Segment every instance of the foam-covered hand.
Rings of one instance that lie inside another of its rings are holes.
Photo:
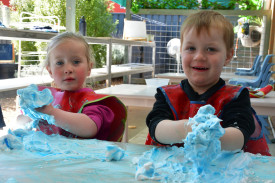
[[[25,88],[17,90],[17,93],[19,97],[19,104],[22,111],[24,115],[29,116],[33,121],[41,119],[47,120],[49,124],[54,124],[54,120],[53,116],[48,115],[44,110],[50,110],[52,106],[48,105],[53,101],[53,97],[50,90],[49,89],[45,89],[41,91],[39,91],[37,85],[33,84]],[[43,106],[48,106],[44,108]]]
[[[54,108],[50,103],[49,105],[45,105],[41,107],[37,108],[35,108],[36,111],[46,114],[51,115],[53,110],[54,110]]]

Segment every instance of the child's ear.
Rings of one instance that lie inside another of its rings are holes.
[[[89,65],[88,70],[88,74],[89,76],[93,67],[93,63],[89,63],[88,67]]]
[[[93,63],[92,62],[88,65],[90,66],[90,71],[93,67]]]
[[[48,66],[50,65],[46,66],[46,68],[52,78],[52,72],[50,66]]]
[[[227,53],[226,58],[226,62],[225,60],[224,66],[225,66],[230,63],[230,62],[232,58],[234,53],[234,49],[232,47]]]

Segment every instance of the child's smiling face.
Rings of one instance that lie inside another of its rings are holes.
[[[182,44],[182,50],[181,54],[182,58],[182,66],[190,84],[194,90],[200,94],[204,93],[206,91],[211,87],[217,83],[220,77],[223,67],[229,63],[233,55],[233,49],[229,51],[227,50],[223,36],[223,32],[219,29],[213,26],[209,28],[209,32],[207,29],[202,29],[199,34],[198,34],[196,29],[192,28],[188,31],[183,34],[184,38]]]

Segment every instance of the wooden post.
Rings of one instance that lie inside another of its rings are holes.
[[[131,20],[131,7],[132,1],[128,0],[126,0],[126,15],[125,16],[127,20]]]
[[[275,52],[275,46],[274,48],[275,38],[274,34],[275,30],[275,8],[274,10],[275,6],[275,0],[272,0],[271,2],[270,9],[272,10],[271,19],[270,37],[269,47],[268,54],[274,54]],[[275,63],[275,59],[273,56],[272,61],[272,63]],[[274,73],[272,77],[274,80],[275,78]],[[275,71],[275,67],[274,66],[272,70]]]
[[[76,0],[67,0],[66,3],[66,31],[75,32],[75,16],[76,4]]]
[[[271,5],[269,6],[272,12],[271,17],[271,21],[270,34],[270,38],[269,47],[268,54],[274,54],[275,52],[274,43],[275,39],[274,35],[275,27],[275,14],[274,10],[275,4],[275,0],[272,0]]]
[[[131,20],[131,9],[132,1],[130,0],[126,0],[126,12],[125,19],[127,20]],[[129,63],[129,54],[128,56],[129,49],[128,51],[129,47],[130,46],[125,46],[124,51],[124,61],[125,63]],[[129,77],[127,76],[123,76],[123,83],[131,82]]]

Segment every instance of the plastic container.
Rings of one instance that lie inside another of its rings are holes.
[[[79,22],[79,32],[84,36],[86,36],[86,23],[85,18],[86,17],[82,16]]]
[[[147,87],[148,86],[152,86],[157,87],[164,86],[169,84],[170,79],[155,78],[151,78],[153,79],[145,79]]]

